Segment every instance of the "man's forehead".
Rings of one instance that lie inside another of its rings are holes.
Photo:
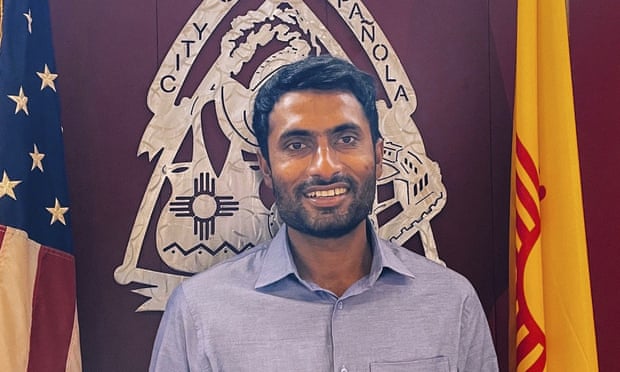
[[[343,116],[358,117],[362,117],[364,121],[368,121],[365,111],[362,105],[352,92],[340,90],[296,90],[282,94],[275,103],[268,116],[270,123],[275,116],[287,114],[287,116],[298,114],[307,116],[322,115],[336,116],[340,114]]]
[[[370,131],[369,121],[363,108],[354,96],[350,92],[332,91],[294,91],[282,96],[275,105],[268,118],[269,126],[268,131],[270,135],[276,131],[279,135],[310,135],[327,134],[345,130]]]
[[[312,88],[310,89],[296,89],[285,92],[281,94],[275,102],[274,107],[280,103],[292,97],[305,96],[332,96],[343,95],[348,96],[356,101],[361,107],[362,103],[360,102],[352,91],[344,89],[337,88],[331,89],[318,89]]]

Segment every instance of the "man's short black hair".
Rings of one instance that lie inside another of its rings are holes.
[[[274,106],[281,96],[289,92],[307,90],[334,91],[345,91],[354,95],[361,105],[370,126],[373,143],[377,142],[381,137],[378,126],[378,115],[376,107],[376,92],[373,77],[359,69],[349,62],[329,55],[311,56],[299,61],[283,66],[272,75],[259,90],[254,103],[252,125],[261,153],[269,161],[268,152],[269,116]]]

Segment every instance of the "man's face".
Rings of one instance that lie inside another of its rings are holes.
[[[269,164],[263,157],[259,157],[266,184],[273,189],[280,217],[291,228],[312,236],[328,238],[341,236],[351,231],[363,221],[371,210],[374,199],[376,180],[380,174],[383,149],[382,139],[373,144],[369,125],[361,105],[353,95],[347,92],[306,90],[286,93],[276,103],[269,117],[269,133],[268,138]]]

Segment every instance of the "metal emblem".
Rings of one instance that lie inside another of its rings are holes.
[[[148,93],[148,106],[153,114],[140,142],[138,154],[147,153],[150,161],[158,160],[138,210],[123,262],[115,271],[115,281],[123,285],[135,282],[148,286],[134,291],[149,298],[137,311],[162,310],[172,289],[185,278],[273,237],[281,224],[274,206],[266,206],[258,194],[262,179],[256,157],[257,145],[250,123],[253,96],[261,85],[278,67],[313,54],[328,53],[345,59],[349,59],[340,45],[309,7],[301,0],[266,0],[258,8],[235,17],[220,42],[220,52],[190,97],[180,96],[181,88],[198,55],[217,27],[228,27],[219,23],[239,1],[204,0],[198,7],[183,28],[160,66]],[[389,100],[377,102],[381,131],[385,139],[384,170],[377,187],[383,191],[378,194],[371,218],[381,237],[402,244],[419,231],[427,257],[440,262],[429,221],[446,205],[446,195],[438,165],[426,157],[422,138],[412,118],[416,105],[415,92],[394,50],[362,1],[329,0],[328,2],[347,25],[372,64]],[[157,219],[156,246],[160,259],[179,274],[166,273],[139,267],[138,260],[155,207],[165,188],[170,190],[170,195]],[[230,141],[221,170],[215,167],[204,140],[215,127]],[[176,162],[175,158],[184,140],[189,135],[192,143],[192,161]],[[258,66],[253,72],[248,85],[238,81],[235,76],[247,65]],[[261,49],[271,41],[281,46],[265,56]],[[215,118],[202,117],[206,105],[215,105]]]

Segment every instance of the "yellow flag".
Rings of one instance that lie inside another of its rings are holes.
[[[553,372],[580,371],[598,371],[597,357],[581,191],[568,41],[565,0],[518,0],[517,31],[517,50],[515,92],[512,174],[513,185],[511,240],[514,254],[514,291],[516,299],[516,353],[516,371],[548,371]]]

